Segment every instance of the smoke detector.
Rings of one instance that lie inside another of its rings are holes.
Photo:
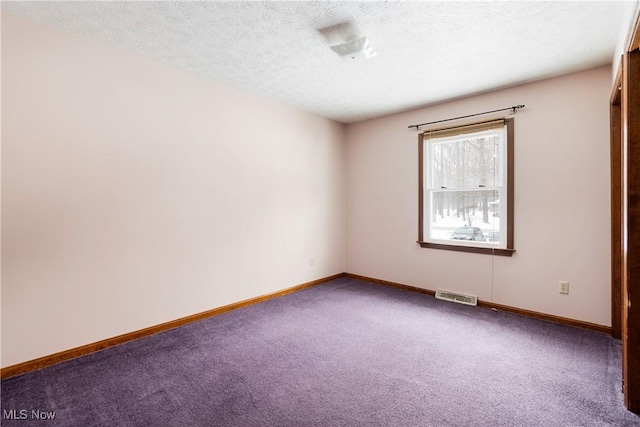
[[[348,61],[362,59],[367,59],[376,56],[377,54],[371,46],[367,37],[351,36],[346,43],[331,46],[331,49],[343,59]]]
[[[347,21],[316,30],[324,36],[331,49],[345,61],[350,61],[362,59],[367,59],[376,56],[377,53],[373,50],[367,37],[357,35],[359,32],[353,22]]]

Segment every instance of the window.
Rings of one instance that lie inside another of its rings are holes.
[[[419,243],[422,247],[510,256],[515,251],[513,247],[513,119],[502,119],[443,129],[424,131],[419,137]]]

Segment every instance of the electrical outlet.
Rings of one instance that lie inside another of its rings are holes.
[[[310,267],[314,266],[314,258],[310,257],[312,258],[309,258],[309,266],[312,266]]]
[[[559,293],[564,294],[569,294],[569,282],[567,281],[560,281],[559,284]]]

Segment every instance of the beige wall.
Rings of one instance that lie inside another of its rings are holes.
[[[7,366],[345,271],[345,161],[343,125],[205,79],[82,37],[73,36],[3,13],[2,24],[2,366]]]
[[[611,86],[611,67],[603,67],[587,71],[351,125],[347,129],[347,272],[434,290],[440,288],[478,295],[483,300],[610,326],[610,211],[608,100]],[[515,115],[515,253],[512,258],[420,248],[416,243],[418,232],[418,192],[417,131],[407,129],[408,125],[506,107],[523,103],[527,106]],[[558,280],[570,281],[570,295],[558,294]]]
[[[608,103],[611,81],[610,66],[346,126],[306,113],[109,46],[4,14],[2,25],[2,367],[345,271],[431,289],[442,288],[475,294],[484,300],[601,324],[610,325]],[[516,114],[515,255],[510,258],[422,249],[417,244],[417,133],[407,125],[523,103],[528,107]],[[558,294],[558,279],[571,281],[570,295]]]

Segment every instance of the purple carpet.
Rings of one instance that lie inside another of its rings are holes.
[[[351,279],[344,278],[36,371],[2,381],[2,426],[48,425],[53,426],[505,426],[640,426],[640,418],[624,409],[621,390],[621,342],[600,333],[484,309],[440,301],[428,296]],[[42,415],[56,418],[46,421],[35,419]]]

